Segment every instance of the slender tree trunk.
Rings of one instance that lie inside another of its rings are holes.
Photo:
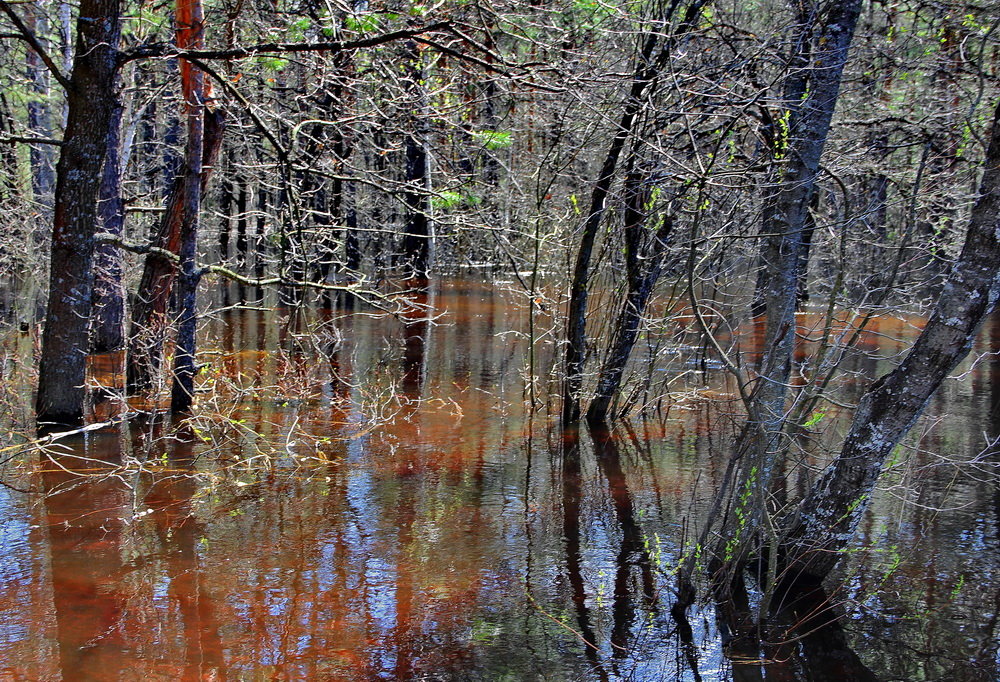
[[[0,148],[0,201],[21,201],[17,180],[20,176],[18,158],[13,144],[3,144]],[[16,119],[4,94],[0,91],[0,130],[11,135],[16,134]],[[4,252],[0,248],[0,253]]]
[[[205,130],[205,103],[207,92],[204,73],[189,61],[180,59],[182,92],[184,97],[187,122],[187,136],[185,150],[184,196],[180,237],[178,288],[179,320],[174,358],[171,410],[176,413],[189,409],[193,405],[197,322],[197,289],[201,276],[197,264],[197,252],[202,194]],[[201,0],[177,0],[177,44],[179,49],[199,49],[203,44],[204,19]]]
[[[609,408],[619,390],[624,371],[638,336],[647,305],[662,271],[665,246],[674,223],[669,216],[661,216],[662,222],[648,239],[646,235],[653,229],[647,226],[649,193],[643,186],[644,177],[637,171],[626,176],[624,192],[625,212],[625,255],[627,275],[627,289],[625,301],[617,320],[610,349],[599,374],[596,393],[587,413],[588,422],[595,423],[606,421]]]
[[[997,104],[979,194],[971,215],[965,245],[944,286],[930,319],[901,365],[875,382],[863,396],[838,459],[822,474],[796,512],[785,523],[781,548],[783,563],[792,576],[803,574],[817,578],[826,577],[838,562],[868,504],[885,459],[915,423],[936,389],[968,354],[982,324],[995,307],[1000,294],[1000,103]]]
[[[28,129],[37,137],[48,138],[52,135],[52,113],[50,109],[51,98],[49,72],[33,49],[27,49],[25,57],[28,77],[34,97],[27,104],[27,117]],[[30,155],[32,190],[34,201],[48,206],[55,182],[53,168],[53,146],[44,144],[33,144],[30,148]],[[25,23],[39,41],[44,45],[48,27],[46,16],[38,5],[32,4],[27,7]]]
[[[768,489],[774,459],[781,455],[786,397],[795,338],[795,312],[799,289],[800,269],[805,234],[809,224],[809,204],[839,93],[841,78],[861,6],[861,0],[836,0],[827,3],[827,8],[808,76],[809,84],[805,97],[790,116],[787,161],[782,177],[768,201],[762,259],[767,273],[765,295],[766,314],[764,352],[759,371],[760,376],[754,391],[751,419],[760,422],[747,432],[750,437],[763,439],[757,451],[761,458],[754,462],[764,490]],[[793,83],[786,90],[797,91],[799,86]],[[793,79],[803,78],[803,74],[795,73]]]
[[[721,525],[714,548],[712,563],[718,597],[724,597],[731,581],[743,581],[742,569],[753,549],[774,536],[765,517],[773,511],[771,494],[775,473],[785,452],[784,431],[786,398],[795,341],[795,313],[803,235],[807,227],[808,201],[813,189],[839,93],[841,78],[861,7],[861,0],[828,0],[809,70],[792,70],[784,94],[802,93],[801,103],[789,112],[787,145],[775,143],[787,160],[780,178],[765,198],[762,260],[765,311],[764,352],[759,365],[757,380],[749,396],[747,422],[735,444],[718,500],[701,538],[706,539],[713,523]],[[679,601],[671,610],[680,622],[695,593],[689,576],[694,564],[690,558],[679,574]],[[800,41],[813,34],[811,27],[800,25]],[[818,22],[820,17],[800,13],[800,21]],[[765,603],[761,607],[766,614],[769,606]]]
[[[683,20],[672,36],[662,40],[659,33],[651,32],[645,36],[637,59],[629,93],[625,100],[621,116],[591,194],[590,204],[585,220],[574,266],[567,313],[567,340],[563,383],[562,424],[568,426],[577,423],[580,418],[580,396],[587,353],[586,319],[591,260],[596,239],[606,208],[607,199],[616,176],[620,156],[632,132],[649,90],[653,89],[671,55],[675,39],[693,26],[707,0],[695,0],[688,5]],[[668,10],[662,24],[669,25],[678,3],[674,2]]]
[[[97,204],[102,166],[113,122],[115,80],[119,65],[117,53],[121,29],[121,8],[119,0],[82,0],[79,11],[76,55],[67,95],[68,115],[63,143],[57,168],[47,313],[43,335],[36,408],[38,421],[78,425],[83,419],[85,396],[85,373],[91,315],[92,266],[98,220]]]
[[[167,325],[167,310],[177,272],[177,263],[159,254],[150,254],[146,257],[142,277],[133,304],[128,343],[128,356],[126,368],[127,390],[130,395],[136,395],[150,388],[161,365],[163,344]],[[176,179],[167,199],[167,206],[151,245],[178,255],[181,243],[181,225],[184,217],[186,172]],[[222,143],[226,117],[221,110],[214,110],[206,116],[204,131],[201,184],[206,186]]]
[[[405,136],[404,144],[405,156],[405,181],[407,187],[404,198],[407,208],[405,232],[402,242],[403,265],[407,277],[413,280],[415,286],[426,286],[429,279],[431,252],[430,196],[428,192],[429,172],[429,162],[426,146],[427,125],[424,87],[422,83],[424,76],[422,57],[415,45],[411,44],[407,46],[407,60],[409,64],[408,87],[417,102],[412,131]]]
[[[775,180],[764,188],[761,231],[764,236],[761,248],[753,301],[751,305],[751,315],[756,318],[768,310],[767,298],[773,269],[768,259],[774,256],[774,244],[782,235],[774,233],[776,222],[776,214],[783,184],[791,172],[781,160],[802,161],[792,158],[796,152],[792,147],[793,135],[798,132],[802,106],[809,90],[810,64],[816,20],[813,7],[806,3],[799,3],[797,10],[795,37],[787,63],[787,73],[783,84],[782,99],[785,106],[778,114],[777,120],[772,117],[767,128],[770,151],[774,164]]]
[[[658,41],[656,34],[650,34],[645,39],[631,88],[615,133],[592,191],[590,205],[584,225],[573,272],[567,315],[567,342],[563,391],[562,424],[568,426],[580,420],[580,398],[587,347],[586,334],[586,318],[591,260],[597,234],[606,209],[606,203],[616,172],[620,156],[635,124],[647,87],[656,80],[666,49],[661,48],[660,57],[653,63],[652,58]]]

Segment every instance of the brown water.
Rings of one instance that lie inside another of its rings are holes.
[[[404,319],[241,310],[221,313],[206,332],[201,416],[184,426],[138,419],[83,434],[4,463],[3,481],[29,493],[0,486],[0,680],[485,680],[864,679],[866,668],[885,680],[996,679],[1000,607],[999,494],[989,457],[979,457],[1000,427],[1000,363],[988,355],[944,389],[893,467],[861,531],[859,549],[828,594],[845,627],[751,650],[722,644],[727,634],[710,606],[693,614],[693,643],[682,642],[669,615],[679,554],[719,481],[739,413],[720,377],[702,374],[698,348],[661,351],[653,382],[673,392],[647,420],[635,420],[609,434],[562,435],[551,425],[545,403],[553,361],[549,319],[539,319],[535,360],[537,410],[526,403],[526,311],[517,292],[463,282],[435,287],[425,302],[438,316],[430,323],[415,313]],[[886,357],[903,349],[920,321],[881,320],[865,347]],[[11,337],[7,382],[17,383],[16,354],[30,348],[30,339]],[[1000,348],[1000,322],[985,332],[980,349]],[[873,373],[886,361],[856,357],[851,366]],[[807,476],[790,470],[789,490],[805,489]],[[831,414],[822,424],[831,440],[842,427]],[[97,361],[95,381],[112,385]],[[7,404],[25,396],[11,387]]]

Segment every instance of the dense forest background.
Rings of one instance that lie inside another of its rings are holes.
[[[736,423],[718,501],[679,571],[675,617],[683,623],[705,552],[718,596],[749,566],[766,587],[761,614],[780,585],[826,578],[849,542],[884,464],[939,386],[965,357],[996,300],[1000,193],[1000,15],[994,2],[707,0],[382,3],[180,0],[176,4],[109,0],[0,2],[0,67],[8,84],[0,95],[0,262],[6,277],[0,294],[6,319],[38,334],[35,413],[41,426],[76,427],[93,418],[94,391],[88,390],[88,357],[112,353],[118,378],[110,392],[135,411],[168,399],[173,412],[197,411],[200,324],[231,306],[396,315],[412,330],[434,316],[425,294],[430,280],[455,276],[503,279],[525,313],[524,401],[567,429],[657,413],[672,391],[658,371],[682,354],[706,371],[730,376]],[[843,393],[839,378],[870,323],[902,311],[927,318],[919,339],[883,377],[866,376],[861,396]],[[824,441],[831,467],[797,498],[775,490],[828,413],[849,424]],[[337,332],[326,323],[307,331],[320,351],[336,349]]]

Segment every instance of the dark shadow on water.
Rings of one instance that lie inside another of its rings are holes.
[[[613,626],[611,640],[614,658],[623,658],[627,655],[630,636],[636,620],[636,602],[639,597],[648,609],[655,606],[655,588],[651,562],[642,531],[637,521],[635,507],[622,466],[620,445],[615,434],[604,426],[592,426],[590,431],[598,464],[608,486],[608,491],[622,535],[622,540],[616,560],[616,569],[613,598]],[[636,574],[641,585],[641,596],[631,586],[631,577]]]
[[[586,656],[602,681],[609,679],[600,659],[598,643],[587,601],[586,589],[582,571],[583,560],[582,551],[581,508],[583,489],[579,433],[578,429],[566,429],[563,434],[562,479],[563,507],[563,531],[567,577],[576,614],[578,634],[582,640]]]
[[[729,639],[725,646],[725,653],[732,663],[734,682],[784,681],[791,682],[878,682],[878,678],[861,660],[849,644],[840,620],[841,615],[822,586],[815,584],[799,584],[782,586],[774,601],[778,605],[762,628],[754,627],[749,605],[751,600],[742,581],[732,581],[731,601],[717,605],[717,616]]]

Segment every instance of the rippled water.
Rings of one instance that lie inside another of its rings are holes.
[[[550,423],[546,391],[554,379],[550,322],[540,317],[535,359],[537,409],[528,409],[524,300],[503,288],[456,282],[436,287],[424,302],[435,312],[396,319],[355,314],[292,316],[288,311],[238,310],[221,313],[206,334],[202,416],[186,425],[136,419],[71,438],[7,463],[3,480],[21,491],[0,486],[0,679],[50,680],[178,679],[487,680],[861,679],[866,668],[882,679],[993,679],[997,676],[999,494],[989,456],[976,459],[999,429],[1000,364],[986,355],[960,379],[948,383],[887,477],[859,534],[862,545],[827,592],[845,628],[749,651],[723,645],[725,631],[709,605],[693,615],[693,644],[682,643],[670,614],[678,559],[721,478],[739,412],[724,384],[701,373],[697,348],[661,349],[654,380],[673,391],[650,416],[605,433],[560,434]],[[883,320],[865,344],[886,359],[903,347],[920,322]],[[980,349],[1000,348],[1000,323],[985,332]],[[808,475],[794,468],[787,479],[790,492],[805,489]],[[830,442],[842,427],[832,412],[822,425]],[[873,372],[887,361],[855,358],[851,366]],[[105,359],[95,363],[95,381],[109,384]],[[822,463],[820,446],[806,445],[812,464]]]

